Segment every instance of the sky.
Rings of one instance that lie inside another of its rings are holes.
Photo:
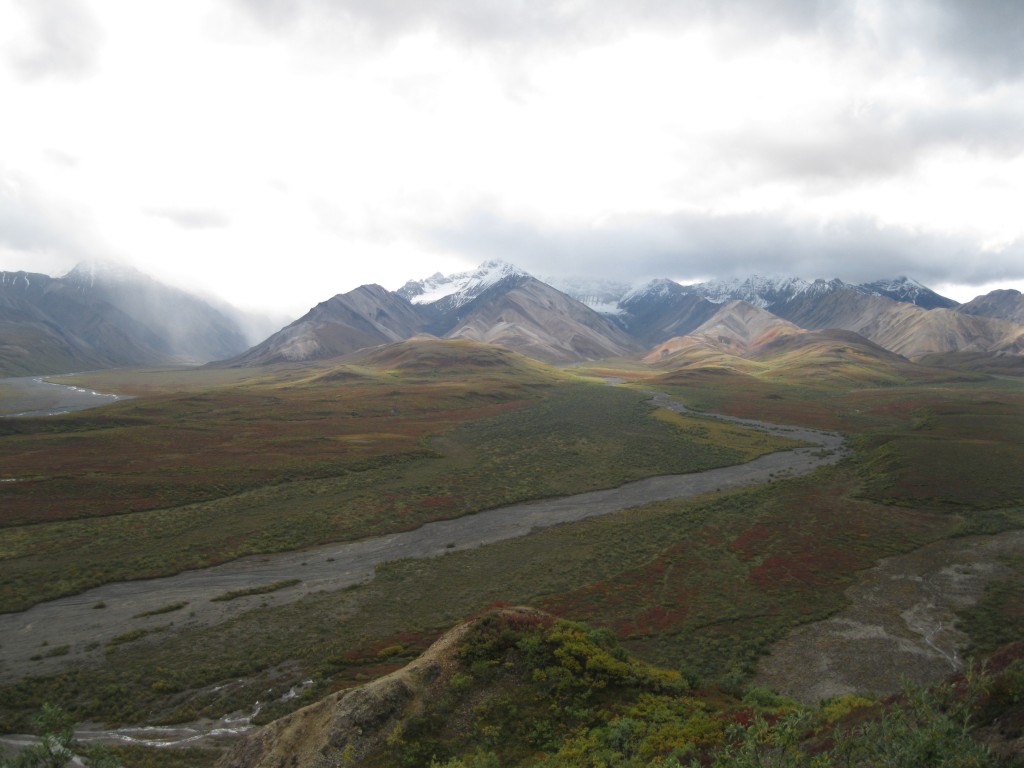
[[[370,282],[395,290],[408,280],[464,270],[490,259],[506,260],[538,276],[600,278],[636,283],[663,276],[686,282],[760,274],[866,281],[906,274],[961,302],[997,287],[1024,287],[1024,4],[1018,0],[174,0],[0,0],[0,269],[63,274],[82,261],[127,263],[161,280],[253,310],[295,317],[329,297]]]

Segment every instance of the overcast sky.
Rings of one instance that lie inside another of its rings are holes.
[[[408,279],[467,269],[489,258],[502,258],[538,275],[604,276],[629,282],[667,276],[683,282],[756,273],[864,281],[905,273],[961,301],[997,286],[1024,288],[1024,1],[1007,0],[178,0],[0,0],[0,269],[62,274],[84,259],[126,261],[162,280],[221,296],[236,305],[297,315],[332,295],[372,281],[394,290]]]

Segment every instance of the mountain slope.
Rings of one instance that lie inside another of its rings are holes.
[[[657,344],[671,338],[690,333],[715,314],[719,310],[719,305],[696,293],[688,293],[684,287],[670,280],[659,278],[621,297],[618,305],[620,313],[616,320],[627,332],[647,345]]]
[[[546,362],[565,363],[627,355],[638,348],[635,342],[605,318],[576,300],[531,277],[511,276],[495,284],[468,303],[461,306],[454,316],[445,319],[453,324],[444,334],[446,338],[465,338],[500,345]]]
[[[893,382],[903,379],[913,366],[904,358],[883,348],[854,332],[834,329],[807,330],[743,301],[733,301],[721,307],[715,315],[691,334],[671,339],[651,351],[644,359],[649,364],[677,371],[711,369],[771,378],[798,380],[805,377],[838,380],[856,384]]]
[[[856,332],[889,350],[906,357],[915,357],[926,354],[956,351],[1002,351],[1016,353],[1024,352],[1024,328],[1004,320],[969,316],[955,310],[941,309],[927,310],[917,306],[876,295],[866,295],[854,290],[844,289],[819,297],[799,296],[776,311],[780,316],[808,329],[834,328]]]
[[[253,366],[284,362],[296,362],[332,358],[365,348],[409,338],[425,329],[426,320],[414,307],[401,297],[377,285],[368,285],[335,296],[317,305],[305,315],[242,354],[218,364],[228,366]]]
[[[968,315],[990,317],[1001,319],[1024,325],[1024,294],[1014,289],[1006,289],[1004,290],[994,290],[987,294],[979,296],[964,304],[959,306],[957,311]]]
[[[904,277],[856,285],[847,284],[839,279],[810,281],[792,277],[766,277],[754,275],[743,279],[720,280],[684,285],[665,279],[656,280],[621,297],[617,305],[617,322],[632,335],[650,345],[659,344],[677,336],[694,333],[697,327],[714,315],[720,305],[739,300],[792,320],[799,310],[793,308],[814,306],[834,295],[845,292],[869,298],[883,297],[923,307],[955,307],[956,302],[941,296],[914,280]]]
[[[755,346],[763,344],[780,336],[787,336],[800,333],[799,327],[747,302],[736,300],[728,303],[721,307],[715,315],[692,332],[691,336],[706,339],[708,343],[732,352],[745,353]]]

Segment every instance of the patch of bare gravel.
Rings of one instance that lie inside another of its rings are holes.
[[[833,617],[798,628],[780,641],[759,665],[755,681],[808,704],[846,693],[888,694],[899,690],[904,680],[917,684],[935,684],[963,667],[960,651],[968,639],[956,626],[956,612],[976,604],[988,583],[1008,574],[1001,558],[1024,553],[1024,531],[1014,531],[992,536],[941,541],[908,554],[887,558],[860,574],[858,581],[845,592],[850,606]]]

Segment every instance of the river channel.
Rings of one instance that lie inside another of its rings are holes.
[[[371,580],[378,564],[402,558],[426,558],[529,534],[532,530],[625,510],[653,502],[690,497],[725,489],[762,484],[774,479],[804,475],[844,457],[844,440],[839,434],[728,417],[714,417],[803,441],[807,446],[768,454],[746,463],[688,474],[651,477],[615,488],[506,506],[453,519],[428,523],[415,530],[287,553],[246,557],[222,565],[157,579],[106,584],[83,593],[42,603],[22,612],[0,615],[0,682],[9,683],[31,675],[54,674],[71,665],[100,661],[107,641],[127,631],[151,629],[167,622],[157,611],[175,603],[189,602],[189,627],[216,625],[265,601],[278,606],[315,591],[331,591]],[[267,594],[214,603],[210,599],[228,591],[299,578],[298,584]],[[43,643],[69,646],[68,654],[48,657],[40,652]],[[682,412],[686,407],[658,393],[653,403]],[[184,735],[178,730],[163,744],[194,740],[196,732]],[[230,730],[236,733],[248,726],[246,717],[231,723]],[[125,732],[106,732],[111,739],[134,740]],[[207,734],[224,728],[224,721],[209,724]],[[152,730],[139,740],[152,743]]]

